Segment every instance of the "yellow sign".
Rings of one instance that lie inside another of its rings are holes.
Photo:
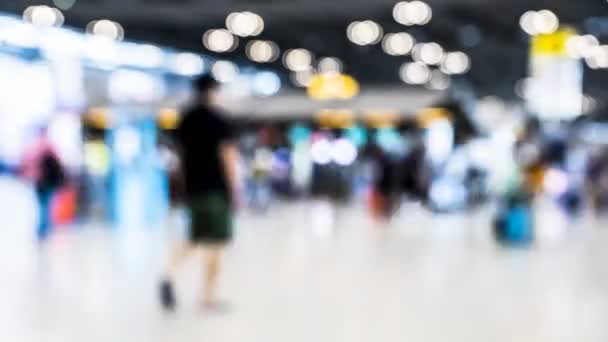
[[[537,35],[532,38],[531,49],[531,54],[534,56],[567,56],[567,41],[576,34],[574,30],[570,29],[561,29],[551,34],[543,34]]]
[[[308,88],[308,94],[312,99],[319,100],[330,100],[349,99],[355,97],[359,92],[359,83],[351,76],[337,73],[335,74],[319,74],[314,76]]]
[[[450,112],[446,108],[436,107],[432,107],[430,108],[426,108],[419,112],[416,118],[417,122],[419,126],[425,128],[430,126],[434,122],[438,120],[451,120],[452,116]]]
[[[316,116],[318,121],[322,127],[327,128],[340,128],[342,129],[351,127],[355,124],[355,119],[353,111],[348,109],[325,109],[318,112]]]
[[[398,112],[390,111],[374,111],[366,113],[365,120],[370,127],[375,128],[391,128],[395,126],[398,122],[400,120],[400,116]]]

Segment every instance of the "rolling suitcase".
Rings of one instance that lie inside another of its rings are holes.
[[[501,242],[512,244],[525,244],[533,242],[534,234],[533,211],[529,201],[518,196],[518,197],[508,199],[506,204],[498,213],[494,223],[494,231],[496,239]]]

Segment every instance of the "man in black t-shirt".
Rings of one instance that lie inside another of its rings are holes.
[[[239,151],[232,142],[232,130],[229,123],[213,108],[218,84],[210,76],[203,76],[195,81],[196,105],[184,114],[182,121],[176,132],[176,138],[179,148],[185,185],[186,201],[191,217],[189,240],[177,249],[172,257],[168,274],[161,286],[161,298],[163,306],[167,309],[174,309],[176,303],[172,285],[177,269],[191,252],[200,250],[204,253],[205,279],[202,299],[204,307],[212,307],[217,305],[215,293],[224,246],[232,239],[232,197],[235,187],[235,169]]]

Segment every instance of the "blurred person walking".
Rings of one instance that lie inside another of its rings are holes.
[[[194,107],[186,112],[180,125],[176,131],[176,138],[181,159],[182,170],[185,181],[186,205],[190,212],[191,220],[189,238],[174,249],[169,262],[169,266],[160,288],[161,303],[166,310],[173,310],[177,306],[174,285],[178,270],[188,256],[202,253],[205,272],[201,299],[204,308],[216,309],[219,303],[216,295],[218,279],[221,269],[221,264],[224,248],[232,240],[232,207],[236,186],[236,168],[238,157],[238,150],[232,142],[232,129],[228,122],[220,116],[216,109],[218,84],[209,76],[203,76],[194,82],[196,95]]]
[[[395,163],[388,154],[378,144],[372,144],[369,148],[369,152],[374,163],[374,173],[373,186],[370,192],[370,206],[373,217],[378,220],[384,220],[388,219],[392,216],[395,205],[395,198],[398,191],[395,172]]]
[[[23,165],[23,173],[26,178],[31,180],[34,184],[39,210],[39,221],[37,229],[37,237],[42,240],[46,238],[51,231],[52,225],[51,204],[55,194],[65,182],[66,178],[65,171],[56,152],[47,137],[46,129],[41,129],[35,142],[27,153]]]

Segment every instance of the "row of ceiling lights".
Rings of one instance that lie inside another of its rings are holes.
[[[571,58],[584,59],[589,68],[594,69],[603,69],[608,68],[608,45],[600,45],[599,41],[595,36],[587,34],[588,35],[576,35],[568,39],[566,46],[567,52]]]
[[[264,20],[258,15],[251,12],[236,12],[228,15],[226,19],[226,28],[208,30],[203,36],[203,45],[209,50],[218,53],[224,53],[233,51],[239,46],[239,37],[254,37],[260,35],[264,29]],[[313,66],[315,58],[311,51],[301,48],[284,51],[282,61],[285,67],[292,72],[292,79],[295,85],[304,87],[308,85],[317,71]],[[250,60],[257,63],[270,63],[276,61],[281,55],[281,49],[275,42],[268,40],[256,40],[249,41],[245,47],[245,53]],[[342,64],[337,58],[327,57],[318,60],[317,68],[319,72],[341,72]]]
[[[207,31],[203,36],[203,44],[208,50],[219,53],[230,52],[237,48],[239,43],[238,37],[252,37],[260,35],[264,29],[264,21],[258,14],[246,11],[244,12],[234,12],[228,15],[225,21],[226,29],[212,29]],[[260,58],[268,52],[265,51],[255,57],[262,62],[269,62],[272,58],[272,52],[268,58]]]
[[[87,33],[99,38],[96,42],[99,49],[94,49],[95,53],[102,56],[107,52],[108,43],[115,41],[122,41],[124,37],[124,29],[119,23],[105,19],[91,21],[86,28]],[[39,27],[62,27],[65,18],[60,10],[44,5],[28,7],[23,14],[24,21]],[[231,15],[227,23],[235,33],[244,36],[259,34],[264,27],[260,17],[246,12]],[[176,72],[185,76],[200,74],[204,69],[204,62],[201,57],[193,53],[177,53],[169,65]],[[138,61],[137,65],[145,65],[149,67],[153,67],[163,64],[162,51],[156,46],[144,44],[138,45],[138,49],[132,49],[130,55],[122,55],[123,59],[130,58]],[[234,63],[227,61],[218,61],[212,66],[210,71],[219,82],[230,82],[238,76],[239,70]],[[232,33],[225,30],[216,30],[205,33],[204,41],[211,42],[218,49],[230,50],[233,39]],[[259,43],[252,49],[260,52],[256,55],[268,53],[260,50]],[[113,56],[108,56],[109,60]]]
[[[382,48],[388,54],[394,56],[404,56],[411,53],[415,63],[405,63],[401,69],[402,80],[412,84],[420,84],[420,80],[432,81],[434,72],[426,66],[441,65],[440,70],[447,74],[463,74],[470,68],[470,61],[467,55],[461,52],[445,53],[437,43],[416,43],[413,37],[405,32],[384,34],[381,26],[371,20],[352,22],[347,29],[347,36],[354,43],[360,45],[370,45],[382,42]],[[234,12],[226,18],[226,29],[209,30],[203,36],[203,44],[210,50],[216,52],[231,52],[239,45],[237,36],[244,37],[257,36],[264,31],[264,21],[260,16],[251,12]],[[601,45],[593,35],[573,36],[567,43],[568,54],[575,58],[584,58],[588,66],[593,69],[608,68],[608,46]],[[427,24],[432,18],[432,10],[426,3],[417,0],[400,2],[393,7],[393,18],[399,23],[407,26]],[[287,68],[294,72],[293,79],[297,85],[306,86],[314,72],[312,65],[314,57],[310,51],[303,49],[287,50],[283,56],[283,62]],[[547,34],[554,33],[559,27],[559,18],[549,10],[527,11],[520,17],[520,25],[524,31],[530,35]],[[27,7],[23,15],[24,20],[40,27],[59,27],[63,25],[65,18],[59,9],[43,5]],[[281,52],[276,43],[266,40],[255,40],[247,43],[246,50],[248,58],[255,62],[264,63],[276,61]],[[92,21],[87,27],[87,32],[99,36],[118,41],[124,39],[124,30],[120,24],[106,19]],[[178,60],[185,63],[184,72],[202,69],[202,60],[193,58],[194,54],[183,54]],[[341,62],[335,58],[328,57],[319,61],[319,71],[342,71]],[[67,9],[74,5],[75,0],[55,0],[56,7]],[[218,70],[229,70],[221,62]],[[330,69],[321,65],[334,65]],[[231,71],[220,74],[232,75]],[[219,77],[225,79],[231,77]]]
[[[119,23],[105,19],[91,21],[86,28],[86,32],[95,37],[94,48],[89,53],[93,54],[92,58],[109,62],[115,57],[111,49],[111,41],[122,41],[124,37],[124,29]],[[162,50],[154,45],[144,44],[134,44],[130,48],[128,54],[120,54],[121,61],[127,65],[132,61],[134,65],[149,67],[160,67],[163,63]],[[24,21],[39,27],[61,27],[64,21],[64,17],[60,10],[44,5],[28,7],[23,14]],[[205,68],[204,61],[198,54],[184,52],[175,54],[168,66],[177,73],[186,76],[200,74]],[[238,74],[238,67],[229,61],[218,61],[211,68],[212,74],[220,81],[227,82],[233,80]]]
[[[417,44],[412,36],[404,32],[388,34],[384,36],[382,26],[372,21],[353,22],[347,29],[348,38],[355,43],[361,45],[376,44],[382,41],[382,47],[387,54],[395,56],[403,56],[411,53],[417,64],[413,69],[404,65],[402,69],[418,70],[420,72],[409,72],[409,76],[403,80],[412,84],[419,84],[420,79],[432,79],[430,69],[426,72],[422,71],[421,65],[441,65],[441,70],[447,74],[459,74],[467,71],[470,63],[468,57],[462,52],[446,53],[437,43],[423,43]],[[251,37],[260,35],[264,29],[264,20],[258,15],[251,12],[234,12],[226,17],[226,28],[208,30],[203,36],[203,44],[208,50],[220,53],[232,51],[238,47],[239,37]],[[319,60],[316,70],[313,66],[314,56],[310,51],[301,48],[285,51],[283,55],[283,64],[291,71],[294,83],[299,86],[307,86],[316,72],[327,73],[340,73],[343,67],[340,60],[333,57],[326,57]],[[425,2],[417,1],[401,2],[395,5],[393,12],[394,19],[404,25],[423,25],[429,22],[432,16],[431,8]],[[63,25],[64,17],[60,10],[43,5],[29,7],[24,13],[24,20],[38,26],[49,27],[57,27]],[[282,52],[275,42],[267,40],[253,40],[248,43],[245,50],[249,59],[258,63],[267,63],[276,61]],[[124,30],[119,23],[105,19],[93,21],[87,25],[87,33],[117,41],[124,40]],[[220,80],[229,81],[238,71],[236,65],[228,66],[227,61],[221,61],[227,63],[219,63],[211,70]],[[183,73],[189,73],[202,68],[202,60],[193,58],[194,54],[183,54],[177,61],[184,62]],[[429,77],[420,77],[428,73]],[[402,71],[402,75],[408,75]]]
[[[390,33],[385,36],[382,27],[376,22],[369,20],[352,22],[347,28],[347,37],[354,43],[360,45],[373,45],[382,41],[382,48],[387,54],[395,56],[404,56],[411,53],[417,64],[412,70],[423,70],[417,66],[423,65],[429,72],[409,72],[415,77],[402,77],[408,84],[422,84],[437,80],[434,85],[446,84],[450,74],[464,74],[470,67],[470,61],[467,55],[461,52],[452,52],[446,53],[441,46],[436,43],[421,43],[417,44],[414,38],[406,32]],[[227,29],[213,29],[206,32],[203,36],[203,45],[211,51],[219,53],[234,51],[238,45],[238,36],[245,37],[256,36],[262,33],[264,25],[262,18],[252,12],[241,12],[228,15],[226,22]],[[315,73],[338,73],[342,71],[342,63],[339,59],[332,57],[326,57],[318,60],[317,67],[313,67],[315,56],[308,50],[299,48],[285,51],[282,59],[284,66],[292,72],[292,80],[296,86],[307,86]],[[429,5],[421,1],[416,0],[409,2],[405,1],[397,3],[393,9],[393,17],[398,23],[408,26],[428,24],[432,17],[432,11]],[[245,51],[249,59],[258,63],[267,63],[276,61],[281,54],[280,48],[274,42],[267,40],[252,40],[246,46]],[[426,66],[439,66],[440,70],[434,72]],[[419,82],[420,78],[427,81]],[[404,65],[403,70],[409,69]],[[402,76],[409,73],[402,72]]]
[[[203,41],[210,50],[227,51],[234,49],[238,43],[235,34],[242,37],[259,35],[262,31],[264,23],[260,16],[249,12],[232,13],[225,22],[230,31],[224,29],[208,31],[203,37]],[[86,32],[92,35],[93,49],[87,52],[93,58],[102,62],[113,63],[118,56],[111,43],[115,41],[122,41],[124,37],[124,29],[119,23],[105,19],[91,21],[86,28]],[[147,67],[160,67],[164,62],[162,50],[156,46],[145,44],[128,44],[129,53],[120,53],[121,63]],[[64,16],[60,10],[45,5],[28,7],[24,12],[23,17],[24,21],[39,27],[62,27],[64,20]],[[205,67],[204,61],[199,55],[192,53],[176,53],[169,62],[169,67],[177,73],[186,76],[196,75],[204,71]],[[266,62],[276,58],[278,47],[270,41],[252,41],[248,46],[249,55],[252,60],[260,62]],[[239,69],[237,65],[229,61],[221,60],[215,62],[210,69],[211,74],[220,82],[230,82],[238,77]],[[278,81],[275,74],[261,73],[254,79],[258,80],[265,79],[270,80],[276,85]],[[65,5],[70,5],[66,2],[71,0],[55,0],[59,2],[63,1]],[[266,86],[259,88],[270,89]],[[273,86],[273,93],[276,86]]]
[[[61,27],[65,20],[63,13],[59,9],[43,5],[27,7],[23,13],[23,20],[36,26],[41,27]],[[124,29],[120,24],[110,20],[104,19],[100,20],[94,20],[87,25],[86,31],[89,33],[107,38],[111,40],[120,41],[124,39]]]
[[[403,63],[399,73],[401,78],[405,83],[415,85],[425,85],[431,89],[443,90],[450,86],[450,75],[463,74],[470,69],[470,59],[464,52],[447,52],[438,44],[433,42],[425,43],[417,43],[413,36],[406,32],[389,33],[385,35],[381,26],[376,22],[369,20],[352,22],[347,28],[347,38],[356,45],[374,45],[382,42],[381,46],[384,52],[392,56],[402,56],[411,55],[414,61]],[[396,22],[406,26],[423,25],[429,23],[432,17],[432,8],[424,2],[416,0],[409,2],[405,1],[397,3],[393,9],[393,17]],[[435,71],[429,67],[438,67]]]
[[[587,65],[593,69],[599,69],[608,68],[608,45],[600,45],[599,41],[595,36],[587,34],[588,35],[575,35],[569,38],[566,42],[566,51],[571,58],[584,59]],[[546,9],[545,10],[525,12],[520,18],[520,26],[524,32],[531,36],[556,33],[560,26],[560,21],[556,14]]]

